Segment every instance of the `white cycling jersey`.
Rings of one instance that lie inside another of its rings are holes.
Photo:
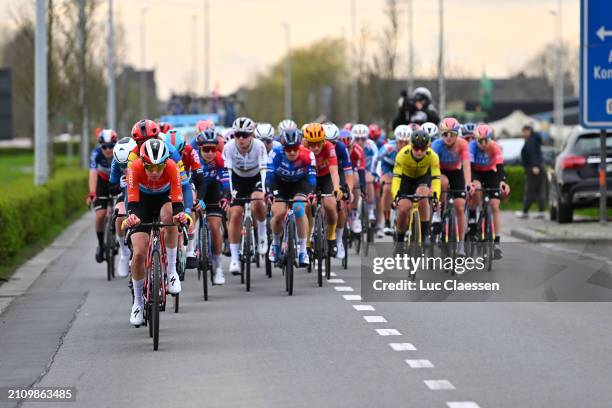
[[[239,153],[238,147],[234,139],[224,145],[223,153],[223,157],[226,168],[241,177],[252,177],[260,174],[261,170],[266,170],[267,166],[267,151],[264,143],[257,139],[253,139],[250,147],[246,154]]]

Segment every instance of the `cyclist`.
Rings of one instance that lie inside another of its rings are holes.
[[[221,263],[222,240],[221,227],[223,215],[223,211],[219,205],[220,200],[224,197],[230,197],[229,180],[229,176],[224,164],[222,154],[216,150],[218,139],[215,133],[214,129],[209,128],[199,133],[196,139],[200,161],[202,167],[205,190],[202,195],[198,194],[198,197],[203,200],[206,211],[207,221],[210,227],[212,246],[211,246],[213,270],[213,283],[216,285],[224,285],[225,279]]]
[[[333,194],[333,196],[324,197],[322,204],[326,215],[326,219],[328,227],[328,241],[329,255],[333,257],[337,255],[336,235],[337,215],[336,201],[342,198],[338,168],[338,162],[333,144],[325,140],[325,132],[321,124],[317,123],[312,123],[307,126],[304,133],[304,144],[315,155],[317,176],[316,185],[316,190],[324,194]],[[309,232],[308,237],[311,237],[313,225],[312,220],[312,205],[308,203],[307,214],[309,222]]]
[[[274,129],[272,125],[268,123],[260,123],[256,126],[255,133],[256,138],[260,140],[264,143],[266,147],[267,153],[270,153],[273,148],[280,147],[281,143],[275,140],[274,139]]]
[[[460,135],[467,143],[470,143],[474,136],[474,129],[476,128],[476,124],[469,122],[464,124],[461,128]]]
[[[392,235],[393,231],[390,226],[388,217],[385,221],[384,227],[382,223],[385,213],[390,212],[392,200],[391,193],[391,188],[393,176],[393,170],[397,153],[399,151],[410,142],[412,134],[412,129],[407,125],[400,125],[394,131],[394,139],[387,142],[379,151],[378,160],[381,164],[382,192],[381,204],[378,213],[379,226],[378,231],[378,237],[381,238],[385,235]]]
[[[298,129],[288,128],[281,133],[281,145],[274,148],[268,158],[266,185],[267,194],[273,198],[278,198],[286,200],[296,200],[292,206],[296,221],[298,250],[298,264],[303,267],[309,264],[306,242],[308,231],[307,217],[305,217],[305,209],[306,199],[312,196],[316,186],[316,164],[314,154],[302,145],[302,134]],[[270,262],[277,262],[280,256],[280,247],[283,231],[283,223],[287,210],[287,204],[282,202],[274,202],[272,206],[272,216],[271,225],[273,236],[273,240],[269,253]]]
[[[118,141],[113,150],[113,157],[109,180],[109,191],[111,195],[115,196],[119,195],[115,210],[118,214],[126,214],[126,206],[127,200],[125,175],[127,170],[129,155],[132,150],[136,147],[136,142],[128,136]],[[121,228],[121,224],[125,217],[121,216],[116,219],[115,229],[120,249],[120,257],[118,265],[118,275],[121,277],[127,277],[129,273],[130,250],[125,244],[124,239],[125,233]]]
[[[466,228],[465,211],[466,186],[471,186],[471,172],[469,151],[468,144],[465,140],[458,137],[461,127],[458,121],[454,118],[449,117],[442,120],[439,127],[442,138],[437,140],[432,143],[432,148],[438,156],[440,161],[442,194],[441,197],[441,202],[445,202],[446,190],[451,189],[456,213],[458,229],[458,236],[457,255],[465,257],[464,238]],[[432,224],[438,220],[432,219]]]
[[[398,199],[398,196],[407,195],[433,196],[433,207],[437,208],[437,199],[440,195],[440,168],[438,155],[430,148],[430,137],[424,130],[417,130],[412,134],[410,143],[397,153],[393,171],[392,188],[392,198],[396,200],[397,208],[396,242],[403,243],[413,201],[407,199]],[[426,246],[430,245],[429,229],[430,207],[428,200],[419,200],[419,213],[421,217],[421,230],[425,238],[424,242]]]
[[[339,167],[339,172],[340,184],[345,194],[345,200],[340,201],[340,208],[338,208],[338,217],[336,231],[337,253],[336,257],[342,260],[345,256],[345,249],[342,241],[346,220],[346,216],[343,208],[347,205],[347,201],[350,201],[350,194],[353,184],[353,171],[347,147],[339,138],[340,131],[336,125],[332,123],[323,124],[326,140],[334,145]]]
[[[374,141],[378,149],[379,149],[387,142],[386,135],[384,135],[379,125],[375,123],[373,123],[368,126],[369,130],[369,135],[370,139]]]
[[[187,223],[192,220],[184,211],[179,168],[171,158],[167,145],[159,139],[149,139],[141,146],[140,157],[132,162],[127,170],[128,216],[123,222],[122,229],[131,228],[135,229],[131,239],[133,254],[131,267],[133,284],[134,300],[130,316],[130,322],[134,325],[143,325],[143,301],[142,297],[150,227],[139,226],[140,222],[150,223],[158,215],[163,223]],[[181,289],[180,281],[172,262],[168,259],[167,283],[169,293],[174,294],[180,293]],[[176,247],[177,243],[176,233],[173,242],[165,241],[166,246],[173,249],[176,257]]]
[[[351,131],[357,144],[362,148],[365,155],[366,195],[368,218],[371,225],[375,226],[376,222],[375,207],[376,207],[375,194],[375,190],[374,186],[375,182],[375,175],[376,161],[378,153],[378,149],[374,141],[369,138],[369,130],[367,126],[363,124],[356,124],[352,127]]]
[[[86,196],[86,203],[89,207],[93,201],[95,212],[95,230],[98,241],[98,245],[96,249],[95,256],[96,261],[100,263],[104,261],[104,223],[107,213],[109,177],[110,169],[113,156],[113,149],[117,140],[117,133],[111,129],[104,129],[98,133],[98,146],[92,150],[90,157],[89,187],[89,191]]]
[[[277,134],[280,136],[282,133],[284,131],[291,128],[292,129],[298,129],[298,127],[297,123],[290,119],[285,119],[280,122],[279,123],[277,127]]]
[[[168,133],[173,127],[170,123],[166,122],[159,122],[159,125],[160,133]]]
[[[426,132],[429,136],[432,143],[440,137],[440,133],[439,129],[437,125],[431,122],[426,122],[421,125],[421,129]]]
[[[166,144],[174,147],[181,156],[181,160],[183,164],[185,172],[189,181],[193,184],[197,193],[194,197],[194,203],[197,209],[201,208],[203,204],[197,197],[202,197],[205,191],[202,168],[197,150],[190,145],[186,144],[182,133],[172,128],[164,137]],[[186,250],[186,269],[194,269],[197,265],[195,254],[195,242],[193,234],[197,218],[194,214],[194,221],[189,232],[189,243]],[[184,275],[180,277],[184,280]]]
[[[473,179],[473,189],[485,188],[490,189],[500,189],[504,195],[510,194],[510,188],[506,181],[503,156],[500,147],[493,139],[493,130],[487,124],[479,124],[474,131],[474,138],[469,145],[469,152],[472,169]],[[500,203],[500,192],[496,190],[487,192],[492,212],[495,229],[494,259],[502,259],[502,252],[500,244],[501,224],[501,220],[499,207]],[[469,224],[475,224],[477,219],[477,211],[482,201],[482,192],[476,192],[468,199],[469,215]]]
[[[267,251],[267,241],[266,208],[263,201],[267,161],[267,151],[265,145],[259,140],[254,138],[255,124],[249,117],[239,117],[233,122],[234,138],[224,146],[223,157],[229,176],[230,190],[232,194],[229,211],[229,238],[231,257],[229,271],[234,275],[240,274],[239,250],[242,218],[244,214],[244,204],[233,200],[235,198],[251,198],[261,200],[253,202],[252,206],[254,218],[257,224],[258,240],[258,250],[259,254],[265,255]],[[227,197],[222,200],[224,209],[228,206]]]
[[[340,132],[340,139],[349,148],[349,155],[353,171],[353,173],[358,173],[358,178],[356,181],[353,175],[353,182],[349,190],[355,193],[350,195],[352,199],[350,203],[351,205],[351,231],[359,235],[362,231],[361,220],[359,214],[359,203],[366,190],[366,182],[365,165],[366,161],[365,154],[360,145],[356,143],[353,132],[345,129]]]

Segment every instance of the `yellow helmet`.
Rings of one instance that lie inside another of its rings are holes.
[[[310,143],[314,143],[321,142],[325,140],[325,133],[324,129],[322,125],[318,123],[310,123],[304,130],[304,139]]]
[[[305,130],[310,124],[311,123],[309,123],[305,123],[305,125],[304,123],[300,129],[303,134]]]

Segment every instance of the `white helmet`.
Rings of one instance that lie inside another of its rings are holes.
[[[402,141],[409,142],[413,132],[411,128],[407,125],[399,125],[394,131],[394,136],[397,141]]]
[[[298,125],[292,120],[290,119],[286,119],[278,123],[277,129],[277,133],[280,135],[284,130],[292,128],[293,129],[298,129]]]
[[[326,140],[331,141],[335,141],[338,139],[339,135],[339,130],[337,126],[335,124],[331,123],[327,123],[322,125],[325,133],[325,136]]]
[[[268,123],[259,123],[256,127],[255,132],[255,136],[259,139],[263,141],[269,141],[273,139],[274,133],[274,129],[272,125]]]
[[[413,92],[413,98],[418,99],[426,99],[430,104],[432,101],[432,97],[431,93],[427,88],[423,87],[417,87]]]
[[[124,137],[117,142],[113,149],[113,157],[119,164],[123,165],[127,164],[129,155],[131,152],[137,145],[136,141],[129,137]]]
[[[140,156],[142,160],[145,164],[151,164],[156,165],[161,164],[166,162],[170,155],[169,150],[166,144],[163,140],[157,139],[148,139],[142,146],[140,152]]]
[[[223,132],[223,137],[226,143],[227,142],[228,142],[234,138],[234,129],[232,128],[226,128]]]
[[[426,122],[421,126],[421,130],[425,131],[428,134],[432,140],[436,139],[439,135],[439,131],[438,126],[431,122]]]
[[[369,136],[369,127],[364,124],[355,124],[352,128],[351,130],[352,134],[355,139],[367,139]]]
[[[234,131],[234,132],[249,133],[254,133],[255,129],[255,123],[250,118],[246,117],[238,117],[233,123],[232,127]]]

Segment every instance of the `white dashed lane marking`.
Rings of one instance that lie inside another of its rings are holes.
[[[334,278],[336,279],[329,279],[327,282],[331,284],[345,283],[346,282],[342,279]]]
[[[330,272],[330,276],[332,277],[336,277],[338,275],[334,272]]]
[[[373,306],[369,305],[353,305],[353,308],[358,311],[373,311],[375,310]]]
[[[425,359],[407,359],[406,362],[411,368],[434,368],[434,367],[433,363],[429,360]]]
[[[425,380],[424,382],[425,384],[429,389],[434,391],[439,390],[454,390],[455,388],[450,381],[446,380]]]
[[[385,323],[388,321],[382,316],[363,316],[364,319],[369,323]]]
[[[348,286],[336,286],[333,288],[337,291],[342,292],[353,292],[354,290],[352,287]]]
[[[478,404],[472,401],[457,401],[455,402],[447,402],[447,404],[448,408],[480,408]]]
[[[395,351],[415,351],[417,350],[415,346],[413,344],[409,343],[389,343],[389,346]]]
[[[376,329],[377,333],[382,336],[398,336],[402,334],[396,329]]]
[[[360,295],[343,295],[343,297],[345,300],[352,301],[357,300],[355,301],[360,301],[362,299]]]

